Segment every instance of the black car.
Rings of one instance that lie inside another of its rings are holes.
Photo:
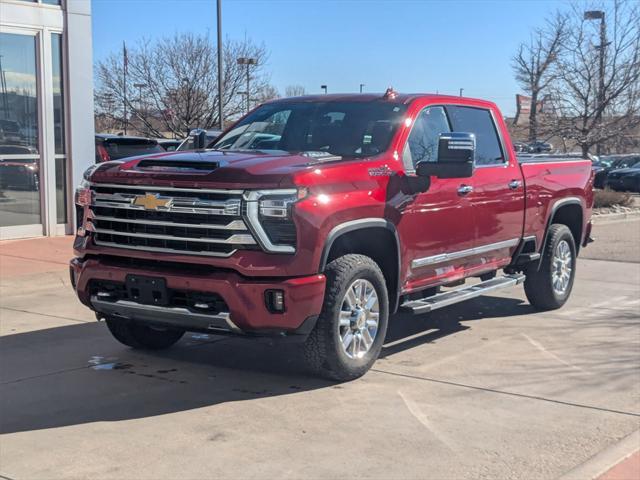
[[[550,153],[553,149],[553,145],[547,142],[538,141],[534,141],[527,145],[527,151],[530,153]]]
[[[157,140],[148,138],[129,136],[123,136],[107,134],[95,134],[95,159],[96,163],[142,155],[162,153],[166,150],[159,145]]]
[[[169,151],[169,152],[177,150],[180,145],[181,145],[183,141],[178,139],[157,139],[158,143],[165,151]]]
[[[627,155],[615,155],[601,156],[598,161],[601,167],[595,171],[594,183],[594,187],[599,188],[605,188],[609,174],[616,170],[629,168],[639,162],[640,162],[640,154],[631,154]]]
[[[629,167],[612,171],[608,175],[606,181],[606,186],[614,190],[636,192],[640,192],[640,159],[638,162]]]

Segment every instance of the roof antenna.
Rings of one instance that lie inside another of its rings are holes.
[[[384,96],[382,97],[385,99],[395,99],[397,96],[397,91],[396,93],[392,86],[390,86],[385,92]]]

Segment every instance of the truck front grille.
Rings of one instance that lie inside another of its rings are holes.
[[[102,184],[93,184],[91,188],[93,195],[90,217],[93,227],[95,244],[104,246],[184,254],[215,256],[231,256],[238,248],[255,249],[257,244],[242,217],[241,204],[242,190],[215,190],[149,186]]]

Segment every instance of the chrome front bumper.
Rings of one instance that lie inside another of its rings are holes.
[[[215,315],[196,313],[185,308],[175,307],[165,307],[153,305],[147,305],[124,300],[112,301],[101,300],[94,294],[91,298],[91,303],[96,312],[106,315],[115,316],[127,319],[148,322],[172,327],[185,330],[216,331],[238,333],[243,333],[231,320],[229,312],[220,312]]]

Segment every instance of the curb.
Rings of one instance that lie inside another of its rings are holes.
[[[640,430],[636,430],[618,442],[606,448],[590,458],[583,463],[575,467],[558,478],[558,480],[591,480],[599,477],[638,451],[640,447]]]
[[[619,213],[612,213],[592,215],[592,220],[594,224],[597,224],[603,222],[620,220],[640,218],[640,212],[623,212]]]

